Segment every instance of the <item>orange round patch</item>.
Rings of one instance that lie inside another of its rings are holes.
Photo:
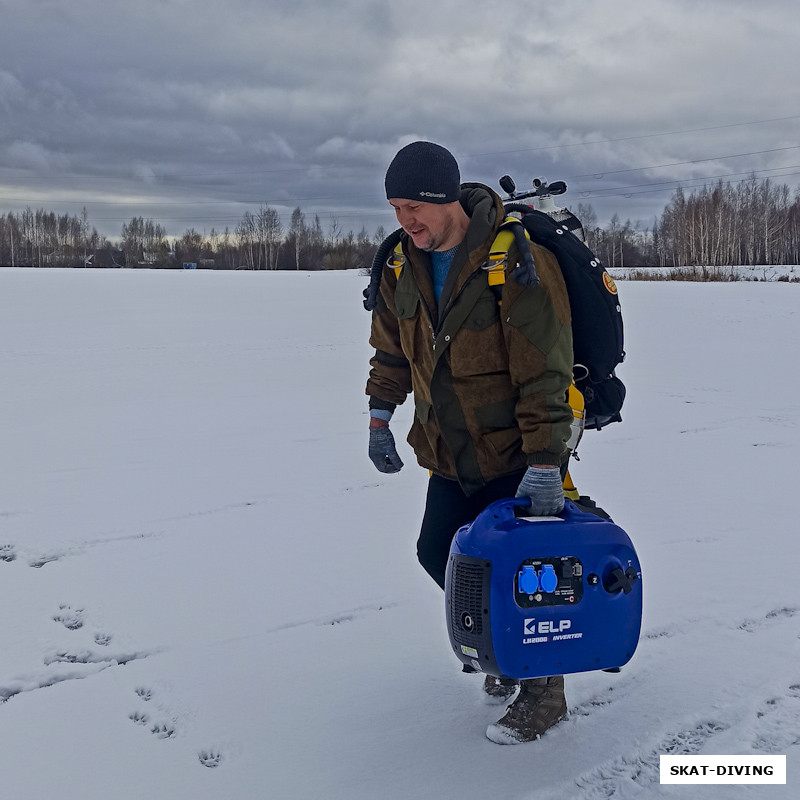
[[[616,295],[618,292],[616,285],[612,277],[608,273],[604,271],[603,274],[603,279],[605,286],[609,292]]]

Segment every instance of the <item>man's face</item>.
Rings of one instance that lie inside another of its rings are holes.
[[[389,203],[394,208],[398,222],[411,239],[417,248],[424,251],[447,250],[459,244],[463,235],[456,222],[456,213],[460,207],[460,203],[437,204],[404,199],[389,199]]]

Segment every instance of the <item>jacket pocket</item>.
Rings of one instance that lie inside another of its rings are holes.
[[[475,411],[476,420],[482,428],[497,429],[517,428],[516,415],[516,406],[518,398],[515,395],[487,405],[477,407]]]
[[[521,433],[516,418],[516,407],[518,398],[516,394],[493,403],[475,408],[475,418],[481,429],[480,438],[494,459],[500,459],[493,467],[498,470],[509,471],[519,468],[524,464],[524,456],[521,449],[522,445]]]
[[[505,471],[524,468],[525,457],[522,451],[522,441],[520,433],[515,427],[501,430],[496,430],[490,433],[484,434],[483,439],[494,456],[500,459],[504,466]]]
[[[408,435],[407,441],[414,451],[420,464],[429,469],[444,470],[446,467],[439,457],[440,445],[438,428],[431,412],[431,403],[415,395],[414,397],[415,411],[414,420]]]
[[[419,290],[402,290],[399,285],[395,293],[395,310],[398,320],[405,320],[414,318],[418,312],[420,300]]]
[[[497,300],[491,291],[484,291],[480,296],[462,325],[462,329],[471,330],[484,330],[494,323],[499,322],[499,309]]]
[[[418,291],[397,291],[395,295],[395,310],[397,317],[401,347],[407,359],[413,364],[419,357],[421,352],[419,343],[420,335],[419,325],[420,299]]]

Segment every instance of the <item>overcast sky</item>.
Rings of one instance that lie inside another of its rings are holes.
[[[244,212],[265,203],[279,210],[286,226],[293,208],[300,205],[309,221],[318,213],[326,231],[334,214],[344,231],[396,227],[383,195],[384,170],[397,148],[419,137],[445,144],[459,159],[463,180],[478,180],[497,188],[497,178],[510,172],[521,189],[535,176],[569,181],[566,204],[591,203],[603,224],[615,213],[648,224],[666,205],[678,180],[687,188],[717,179],[739,180],[751,171],[795,188],[800,182],[800,90],[797,59],[800,11],[795,0],[524,0],[505,4],[463,0],[279,0],[69,0],[0,0],[0,213],[31,207],[78,215],[85,204],[91,225],[111,237],[135,214],[164,223],[170,235],[234,228]]]

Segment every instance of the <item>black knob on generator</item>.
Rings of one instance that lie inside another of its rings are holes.
[[[610,572],[603,582],[604,589],[611,594],[617,593],[621,591],[626,594],[632,591],[634,582],[638,579],[638,573],[631,567],[624,571],[621,567],[617,567]]]

